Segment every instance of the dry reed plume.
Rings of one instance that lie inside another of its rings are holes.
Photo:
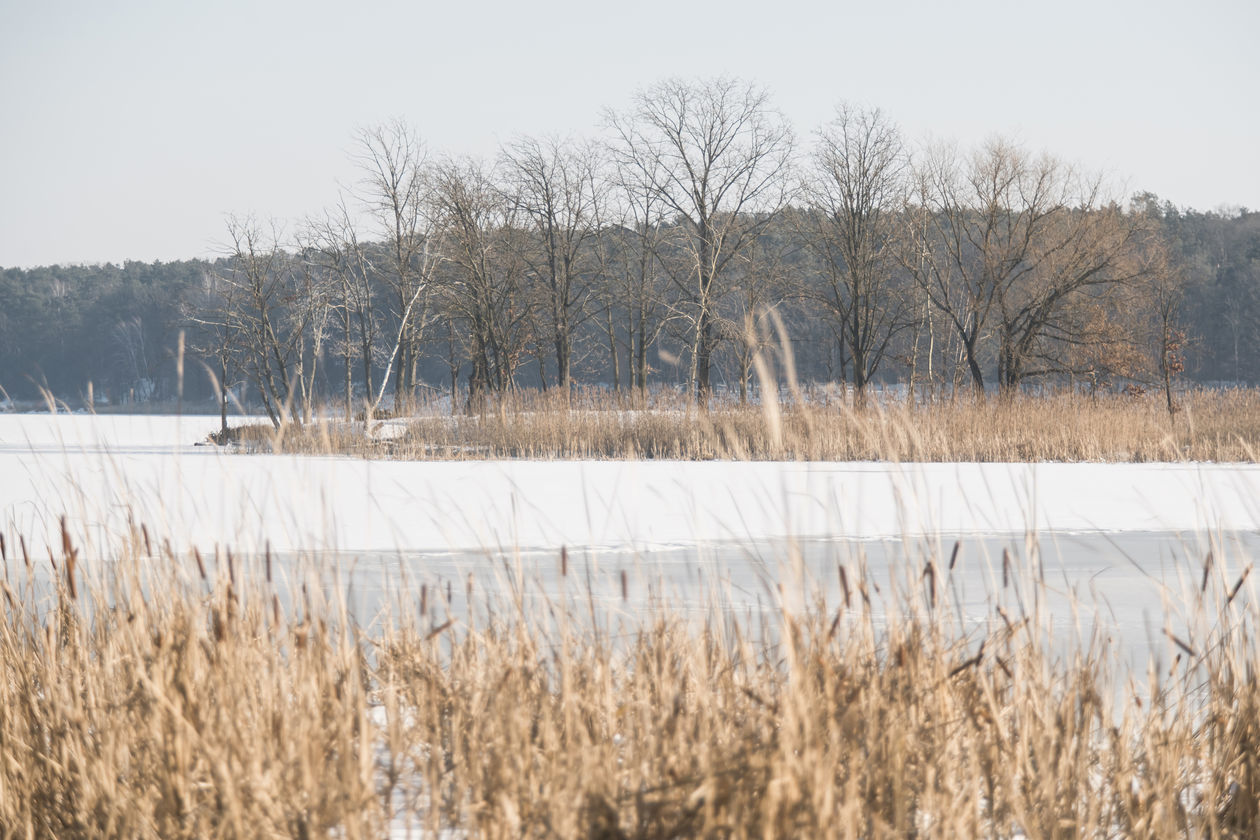
[[[777,401],[757,406],[726,405],[701,412],[681,400],[660,399],[628,407],[603,392],[578,393],[568,405],[554,394],[518,394],[481,413],[451,416],[429,411],[375,426],[373,435],[364,436],[362,423],[325,422],[273,431],[269,426],[249,425],[234,431],[232,440],[254,450],[350,454],[403,459],[715,459],[930,462],[1104,461],[1125,462],[1167,462],[1182,461],[1253,462],[1260,447],[1260,391],[1242,390],[1186,394],[1171,418],[1158,396],[1030,396],[983,400],[967,397],[910,404],[903,401],[871,402],[864,407],[799,398],[780,406]]]
[[[138,534],[117,558],[81,558],[68,537],[54,568],[6,553],[0,642],[0,837],[375,837],[423,830],[423,836],[613,838],[732,837],[1253,837],[1260,823],[1260,704],[1255,601],[1242,589],[1247,577],[1209,560],[1194,583],[1189,628],[1168,632],[1179,660],[1139,688],[1092,642],[1059,659],[1049,652],[1039,611],[995,610],[980,629],[964,632],[945,595],[950,565],[931,557],[892,594],[852,568],[842,572],[843,602],[775,613],[769,630],[720,610],[697,622],[659,605],[630,623],[615,624],[579,595],[556,598],[534,612],[505,596],[490,619],[464,620],[426,589],[399,599],[411,607],[370,633],[316,586],[273,583],[270,557],[245,567],[228,556],[180,561]]]

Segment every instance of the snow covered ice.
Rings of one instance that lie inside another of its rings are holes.
[[[193,446],[218,426],[216,417],[2,415],[0,424],[0,524],[30,541],[59,544],[59,518],[64,514],[93,542],[123,535],[131,518],[182,546],[233,545],[248,552],[270,544],[275,551],[461,551],[470,549],[588,547],[631,548],[789,537],[863,539],[924,535],[1245,530],[1260,528],[1260,467],[1252,464],[1105,464],[1099,463],[953,464],[643,461],[368,461],[340,457],[230,454],[211,446]]]

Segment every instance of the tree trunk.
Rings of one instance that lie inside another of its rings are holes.
[[[712,355],[715,343],[712,322],[707,310],[702,310],[697,330],[697,350],[695,363],[696,371],[696,398],[702,407],[707,407],[712,393],[711,378]]]
[[[747,347],[739,353],[740,368],[739,387],[739,402],[741,406],[746,406],[748,402],[748,389],[753,352],[751,349]]]
[[[227,417],[227,408],[229,395],[227,378],[229,374],[228,364],[226,358],[221,357],[220,362],[220,371],[219,394],[221,428],[220,429],[221,435],[225,436],[228,430]]]
[[[460,365],[455,346],[453,320],[448,319],[448,365],[451,381],[451,412],[452,416],[456,415],[458,403],[458,377]]]
[[[647,389],[646,384],[647,368],[646,355],[646,313],[641,312],[638,327],[638,338],[636,351],[637,384],[641,395],[645,397]]]
[[[620,391],[620,379],[619,358],[616,345],[616,332],[611,305],[606,310],[606,327],[609,344],[610,362],[612,385],[614,391]]]
[[[976,336],[970,337],[964,337],[961,343],[964,357],[972,378],[973,385],[977,395],[983,398],[985,395],[984,376],[977,357]]]

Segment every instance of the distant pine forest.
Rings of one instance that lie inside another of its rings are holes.
[[[928,393],[1013,391],[1043,385],[1132,392],[1198,383],[1254,385],[1260,377],[1260,211],[1184,209],[1148,193],[1115,196],[1103,178],[998,137],[972,148],[911,146],[880,111],[846,105],[809,137],[795,137],[760,89],[730,79],[704,83],[668,82],[644,90],[624,112],[608,112],[604,139],[518,137],[493,161],[434,154],[408,124],[395,122],[360,131],[355,148],[362,179],[330,209],[285,225],[250,217],[227,218],[217,259],[0,269],[0,402],[34,400],[51,393],[73,407],[182,400],[188,409],[229,398],[265,412],[277,423],[329,406],[354,412],[449,396],[458,409],[514,389],[589,386],[630,394],[664,386],[701,398],[746,399],[769,376],[847,387],[847,394],[894,382]]]

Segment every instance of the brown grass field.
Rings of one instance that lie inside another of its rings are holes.
[[[1029,574],[1029,612],[993,606],[987,619],[967,625],[940,593],[949,580],[949,558],[919,558],[899,581],[877,581],[849,567],[841,601],[744,619],[716,605],[703,617],[686,617],[664,603],[616,621],[583,595],[556,597],[537,610],[505,593],[483,620],[466,619],[436,592],[400,592],[395,615],[381,623],[356,622],[316,584],[272,580],[270,559],[176,558],[138,533],[112,557],[82,557],[67,536],[60,556],[33,559],[6,543],[0,615],[0,838],[512,837],[611,838],[1255,837],[1260,827],[1260,659],[1247,565],[1208,560],[1178,601],[1190,619],[1167,634],[1167,662],[1142,674],[1114,663],[1097,635],[1065,654],[1053,653]]]
[[[566,405],[557,393],[519,392],[478,413],[451,416],[423,406],[415,414],[374,423],[374,435],[365,437],[362,425],[333,421],[287,426],[277,433],[267,424],[247,424],[232,431],[231,439],[253,450],[348,454],[401,459],[694,459],[940,462],[1095,461],[1124,462],[1174,462],[1179,461],[1254,462],[1260,447],[1260,390],[1198,391],[1181,395],[1176,415],[1169,414],[1160,395],[1052,395],[978,400],[969,396],[912,404],[902,401],[871,402],[865,407],[797,395],[756,406],[719,405],[705,412],[674,396],[632,402],[600,391],[577,392]],[[387,439],[378,433],[384,428],[393,432]]]

